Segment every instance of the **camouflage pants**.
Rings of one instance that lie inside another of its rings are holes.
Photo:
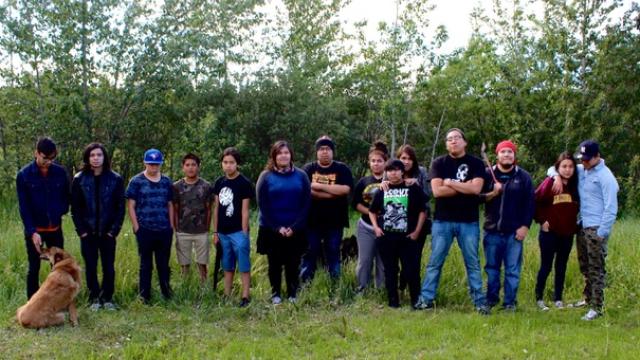
[[[604,299],[604,292],[606,272],[605,267],[605,260],[607,253],[607,238],[602,238],[597,235],[597,227],[582,228],[577,237],[577,251],[580,270],[585,279],[585,287],[583,293],[586,301],[592,308],[598,311],[602,310]]]

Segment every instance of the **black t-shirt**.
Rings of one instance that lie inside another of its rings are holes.
[[[373,176],[367,176],[360,179],[354,188],[352,205],[357,211],[357,205],[360,204],[368,208],[370,205],[376,193],[380,192],[380,188],[379,186],[383,178],[377,179]],[[369,215],[361,214],[361,219],[371,226]]]
[[[242,230],[242,203],[244,199],[252,199],[255,195],[252,183],[243,175],[241,174],[233,179],[229,179],[225,176],[218,178],[214,184],[213,193],[218,196],[218,221],[216,231],[225,234],[237,232]]]
[[[430,178],[433,179],[439,178],[443,180],[450,179],[454,181],[465,182],[470,181],[475,178],[480,178],[484,179],[485,175],[484,165],[481,160],[466,153],[462,158],[454,158],[448,155],[441,156],[434,160],[430,173]],[[437,197],[435,203],[436,204],[434,220],[457,222],[474,222],[479,221],[479,197],[476,195],[458,194],[451,197]]]
[[[414,231],[417,225],[419,214],[426,209],[425,204],[424,194],[421,188],[414,184],[408,187],[404,183],[397,185],[390,185],[388,191],[377,191],[370,206],[370,211],[378,214],[378,224],[386,233],[403,234],[408,234]]]
[[[322,229],[349,227],[348,208],[348,196],[341,196],[341,197],[330,199],[318,199],[312,198],[311,206],[308,221],[310,227]],[[331,165],[327,167],[322,167],[316,162],[306,164],[303,169],[307,174],[311,183],[346,185],[353,189],[353,177],[351,171],[348,166],[341,162],[333,161]]]

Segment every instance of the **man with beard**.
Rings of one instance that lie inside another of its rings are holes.
[[[508,140],[499,143],[496,148],[497,164],[491,168],[487,168],[487,177],[485,189],[480,198],[485,201],[485,220],[484,225],[485,235],[483,244],[486,260],[485,271],[487,275],[487,301],[490,308],[499,303],[501,269],[504,263],[504,290],[503,309],[510,311],[515,311],[522,262],[523,242],[528,232],[533,217],[534,203],[534,190],[530,175],[523,169],[516,165],[516,145]],[[490,171],[494,173],[497,182],[492,183]]]

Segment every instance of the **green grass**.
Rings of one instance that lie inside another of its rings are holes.
[[[210,283],[201,289],[195,273],[183,280],[172,253],[172,285],[176,293],[174,300],[165,303],[158,295],[157,281],[154,277],[154,299],[151,306],[142,305],[136,298],[138,260],[135,241],[128,223],[118,241],[116,264],[117,275],[115,300],[122,308],[115,312],[90,312],[86,306],[86,288],[80,293],[79,327],[64,326],[36,331],[20,328],[15,321],[15,309],[25,302],[26,253],[17,209],[5,207],[0,209],[1,242],[0,269],[0,358],[122,358],[145,359],[170,358],[182,359],[207,358],[426,358],[534,359],[635,358],[640,357],[640,310],[637,299],[640,295],[640,221],[633,219],[619,221],[609,242],[607,304],[605,317],[587,324],[579,320],[585,309],[553,310],[544,314],[535,309],[533,289],[539,264],[536,225],[526,240],[518,313],[510,314],[496,311],[489,317],[478,316],[473,310],[467,291],[464,268],[459,250],[454,246],[444,269],[435,312],[415,312],[408,309],[408,295],[404,295],[404,308],[397,310],[387,308],[384,293],[373,290],[362,296],[355,296],[355,263],[346,264],[341,281],[333,287],[325,273],[319,273],[312,285],[301,292],[298,304],[270,305],[266,258],[252,253],[252,302],[248,309],[237,309],[239,283],[231,300],[221,296],[221,284],[215,294]],[[580,296],[583,282],[579,273],[574,249],[568,266],[565,300],[577,300]],[[66,248],[80,261],[79,241],[67,218],[64,226]],[[46,276],[49,266],[42,266],[41,279]],[[429,254],[428,245],[424,252],[425,264]],[[547,288],[551,291],[551,276]]]

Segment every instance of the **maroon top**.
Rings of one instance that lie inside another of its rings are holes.
[[[548,177],[539,185],[535,192],[535,200],[536,204],[535,221],[541,224],[548,220],[550,231],[562,236],[572,236],[578,231],[577,218],[579,207],[578,199],[572,194],[567,185],[563,185],[563,192],[558,195],[554,195],[552,189],[554,178]]]

